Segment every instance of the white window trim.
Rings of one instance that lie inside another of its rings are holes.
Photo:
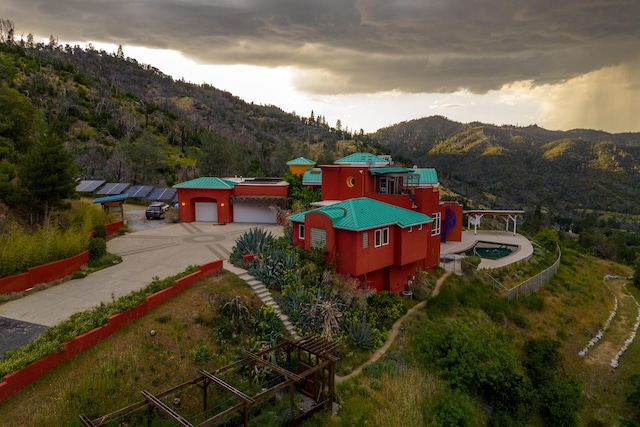
[[[441,213],[439,212],[435,212],[437,213],[433,213],[433,218],[434,218],[432,231],[431,233],[432,237],[434,235],[440,235],[441,229]]]
[[[385,228],[375,230],[374,246],[379,247],[384,246],[389,244],[389,228],[387,227]]]
[[[304,224],[300,224],[298,228],[298,238],[301,240],[305,240],[305,226]]]

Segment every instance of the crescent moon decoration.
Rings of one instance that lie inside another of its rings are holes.
[[[349,188],[353,188],[355,184],[355,180],[353,176],[349,176],[346,180],[346,184]]]

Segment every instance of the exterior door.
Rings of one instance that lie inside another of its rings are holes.
[[[202,222],[218,222],[218,210],[216,202],[195,202],[195,221]]]

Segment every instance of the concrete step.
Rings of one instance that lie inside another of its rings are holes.
[[[226,262],[225,268],[229,271],[235,274],[249,285],[253,291],[264,304],[272,306],[274,310],[281,320],[287,332],[295,341],[300,339],[294,327],[290,321],[287,315],[283,313],[278,303],[273,298],[270,291],[268,289],[262,282],[251,275],[248,271],[236,267]]]

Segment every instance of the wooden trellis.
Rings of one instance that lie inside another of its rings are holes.
[[[145,390],[141,391],[145,399],[115,412],[93,419],[81,414],[80,419],[84,426],[93,427],[112,425],[118,419],[145,409],[149,420],[155,411],[159,411],[180,425],[186,427],[211,425],[239,413],[245,426],[249,426],[251,409],[256,405],[273,398],[282,390],[289,388],[291,414],[295,411],[295,396],[296,390],[314,400],[312,407],[298,417],[306,417],[324,407],[330,411],[335,394],[335,371],[337,344],[318,337],[295,340],[286,339],[279,344],[254,354],[244,350],[242,359],[211,372],[199,369],[200,376],[177,386],[155,395]],[[250,384],[259,377],[261,371],[275,374],[278,382],[252,395],[248,395],[222,378],[227,372],[245,372]],[[201,388],[202,411],[197,422],[187,419],[186,415],[180,413],[180,405],[167,403],[166,399],[193,387]],[[201,417],[210,411],[210,396],[213,386],[232,396],[234,403],[225,409],[218,411],[212,416]],[[285,353],[285,367],[277,363],[277,353]],[[293,352],[297,352],[295,360],[291,357]]]

